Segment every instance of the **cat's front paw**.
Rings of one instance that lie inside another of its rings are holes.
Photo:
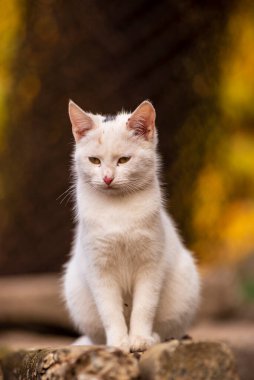
[[[146,350],[153,345],[160,342],[160,338],[158,334],[154,333],[150,336],[148,336],[134,335],[130,336],[130,350],[131,352],[144,351]]]
[[[125,352],[129,353],[130,351],[130,345],[129,338],[127,335],[123,335],[123,336],[109,338],[107,341],[107,345],[117,347],[124,351]]]

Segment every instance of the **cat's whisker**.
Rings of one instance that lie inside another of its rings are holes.
[[[57,197],[56,200],[60,199],[65,193],[69,191],[69,188],[66,190]]]
[[[65,205],[68,204],[68,203],[72,197],[75,190],[75,186],[74,184],[72,185],[68,188],[61,194],[58,196],[56,200],[59,200],[61,205],[67,198],[67,201]]]

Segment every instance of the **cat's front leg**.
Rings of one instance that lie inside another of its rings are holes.
[[[158,305],[161,286],[161,274],[156,271],[144,271],[139,274],[136,280],[133,297],[133,305],[130,324],[130,349],[132,352],[139,351],[144,351],[154,344],[160,341],[159,335],[153,332],[153,326],[156,310]]]
[[[92,286],[91,288],[95,301],[96,305],[104,327],[106,335],[107,345],[119,347],[126,351],[129,351],[129,341],[127,327],[124,316],[123,311],[123,305],[121,291],[119,286],[113,278],[108,275],[102,274],[97,273],[96,277],[94,274],[93,278],[90,282]]]

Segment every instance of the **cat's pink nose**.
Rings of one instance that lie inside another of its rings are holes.
[[[106,184],[109,185],[110,185],[113,180],[114,179],[106,176],[103,178],[103,179]]]

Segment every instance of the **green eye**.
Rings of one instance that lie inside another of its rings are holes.
[[[123,157],[119,158],[117,165],[118,164],[123,164],[129,161],[130,159],[130,157]]]
[[[94,157],[88,157],[89,161],[94,164],[99,165],[100,165],[101,162],[98,158]]]

